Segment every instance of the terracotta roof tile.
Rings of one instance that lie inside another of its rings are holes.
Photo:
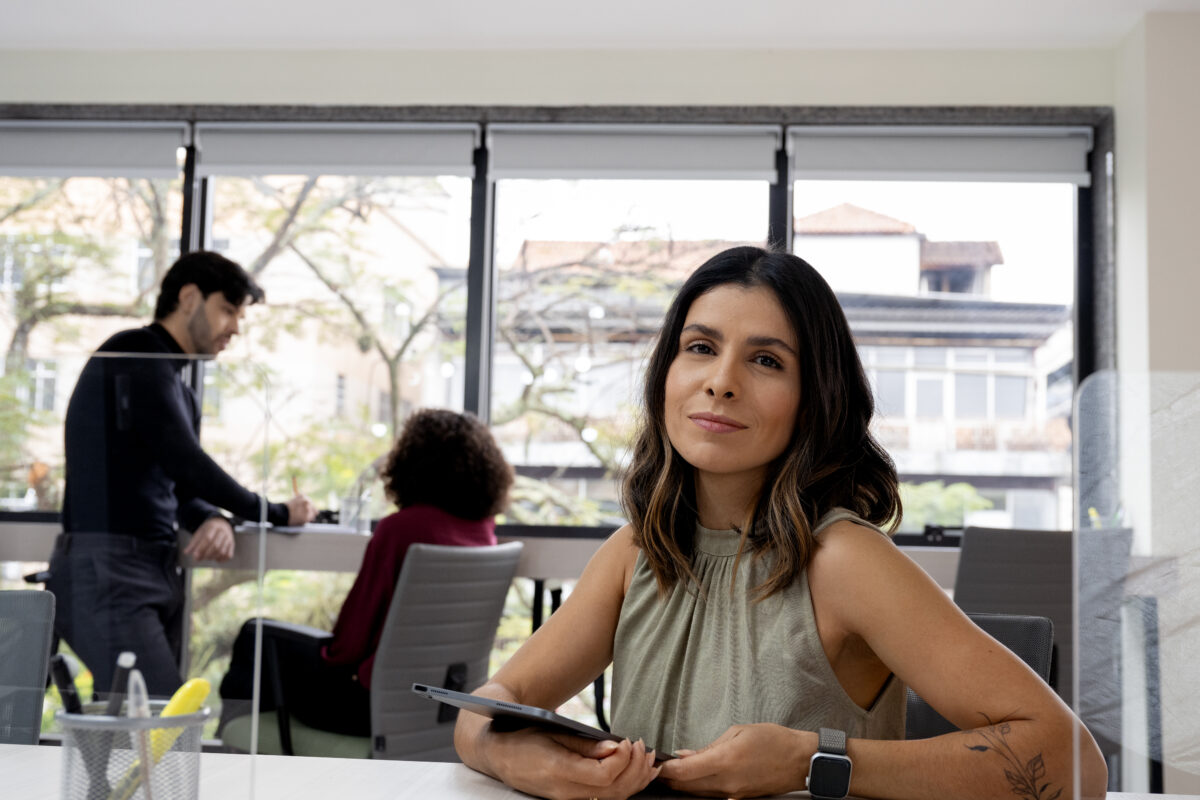
[[[794,221],[795,233],[805,235],[899,235],[916,233],[916,228],[912,224],[847,203],[839,205],[811,215],[799,218]]]

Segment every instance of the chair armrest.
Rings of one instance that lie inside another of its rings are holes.
[[[287,704],[276,642],[287,641],[292,643],[318,645],[333,638],[331,633],[310,626],[263,618],[261,621],[263,637],[263,673],[264,691],[269,690],[275,701],[278,732],[282,751],[286,755],[295,755],[290,730],[290,714]]]
[[[300,643],[309,642],[320,643],[332,639],[332,633],[311,626],[268,619],[262,619],[263,637],[269,636],[278,639]]]

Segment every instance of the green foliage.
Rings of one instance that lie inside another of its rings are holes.
[[[962,527],[967,512],[992,508],[993,502],[979,494],[975,487],[965,482],[958,482],[946,485],[941,481],[931,481],[923,483],[902,483],[900,488],[904,514],[900,530],[920,532],[926,524],[956,527]]]
[[[34,415],[27,399],[29,375],[21,368],[0,377],[0,497],[23,493],[27,484],[28,459],[25,452],[25,447]]]
[[[265,575],[260,595],[254,573],[227,570],[197,569],[192,572],[193,579],[189,677],[203,677],[211,683],[214,690],[207,703],[214,709],[214,718],[206,728],[205,736],[214,736],[220,704],[217,688],[228,669],[234,640],[243,623],[257,616],[309,625],[326,630],[330,630],[355,576],[347,573],[303,572],[286,570],[268,571]]]

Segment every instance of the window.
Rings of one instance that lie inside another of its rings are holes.
[[[944,380],[940,377],[916,377],[916,413],[918,417],[939,418],[943,417],[944,387]]]
[[[39,359],[30,361],[28,367],[31,379],[30,406],[35,411],[53,412],[55,408],[56,376],[57,378],[56,362],[52,360]]]
[[[453,368],[463,357],[473,147],[478,136],[475,126],[406,126],[198,124],[198,172],[206,178],[212,200],[211,228],[205,239],[247,268],[266,293],[266,304],[249,309],[240,336],[220,359],[230,376],[222,400],[230,412],[205,432],[210,440],[238,457],[224,465],[240,478],[260,475],[261,453],[231,443],[258,440],[262,414],[238,413],[268,384],[273,446],[269,493],[289,493],[293,474],[313,498],[338,498],[371,475],[374,461],[388,451],[409,409],[427,406],[463,408],[462,370]],[[371,513],[377,518],[389,509],[382,492],[374,492]]]
[[[819,269],[839,295],[861,349],[880,356],[893,349],[912,353],[904,363],[906,396],[913,399],[905,417],[883,416],[875,430],[897,463],[903,481],[975,493],[954,505],[966,508],[1019,479],[1044,508],[1023,518],[1069,519],[1070,454],[1069,405],[1061,388],[1047,394],[1050,376],[1069,375],[1072,356],[1077,187],[1089,185],[1088,154],[1092,146],[1090,130],[1069,128],[929,127],[915,126],[797,126],[787,129],[793,174],[794,251]],[[920,529],[922,520],[906,512],[905,529]],[[940,505],[914,502],[913,509]]]
[[[5,308],[0,317],[0,341],[4,342],[0,404],[7,412],[0,421],[0,496],[25,492],[29,485],[26,464],[45,464],[49,472],[38,484],[37,508],[56,508],[61,494],[63,467],[61,425],[66,403],[87,354],[118,330],[144,325],[152,309],[153,293],[136,288],[139,268],[160,276],[170,262],[169,242],[180,234],[182,201],[179,150],[184,141],[184,124],[48,123],[0,122],[0,288]]]
[[[906,396],[906,376],[904,372],[896,371],[877,371],[876,376],[876,398],[878,406],[878,413],[888,417],[904,417],[907,411]],[[921,400],[918,396],[918,407]]]
[[[681,282],[707,258],[736,243],[764,244],[766,237],[769,180],[773,177],[778,129],[665,126],[493,126],[491,132],[496,182],[495,266],[497,299],[492,364],[490,419],[494,432],[521,479],[514,490],[510,518],[521,523],[618,525],[624,522],[616,499],[616,477],[626,462],[640,402],[640,379],[667,305]]]
[[[955,375],[955,416],[959,419],[985,419],[988,415],[987,375],[959,373]]]
[[[204,369],[202,399],[202,418],[207,421],[218,421],[221,416],[221,398],[223,379],[220,363],[214,361],[206,364]]]
[[[1003,487],[1009,479],[1034,480],[1045,488],[1031,491],[1046,507],[1026,518],[1057,519],[1066,495],[1058,488],[1070,485],[1069,402],[1056,402],[1053,414],[1039,402],[1052,374],[1070,375],[1075,254],[1075,193],[1072,185],[944,182],[799,180],[794,184],[795,252],[820,270],[840,297],[874,383],[880,414],[875,431],[897,463],[903,481],[969,485],[975,491]],[[915,512],[903,527],[918,530],[923,524]]]
[[[998,375],[994,378],[995,384],[995,414],[996,418],[1021,419],[1025,417],[1028,385],[1029,381],[1027,377],[1019,376]]]

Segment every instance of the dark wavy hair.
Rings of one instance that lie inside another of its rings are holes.
[[[697,518],[692,469],[670,443],[664,420],[666,375],[679,350],[680,337],[690,306],[700,296],[720,286],[765,287],[775,295],[791,324],[800,347],[798,391],[801,397],[791,442],[769,468],[756,503],[745,524],[740,552],[774,555],[772,570],[755,592],[759,600],[788,587],[806,567],[817,545],[812,526],[830,509],[843,506],[869,522],[895,530],[902,511],[895,465],[867,428],[875,410],[872,394],[846,319],[833,291],[814,268],[797,256],[746,246],[728,249],[710,258],[685,281],[667,312],[645,374],[643,416],[623,485],[622,503],[633,528],[635,542],[642,550],[663,592],[679,581],[699,585],[691,568],[691,543]]]
[[[402,508],[416,504],[431,505],[462,519],[477,520],[496,515],[504,508],[513,479],[513,472],[487,426],[472,415],[439,409],[420,409],[409,417],[387,458],[381,474],[387,496]]]
[[[265,301],[265,293],[249,274],[237,263],[215,252],[209,251],[195,251],[181,256],[169,269],[163,278],[154,313],[154,319],[161,322],[178,307],[180,289],[189,284],[197,285],[205,299],[219,290],[232,305],[240,307],[244,303],[252,304]]]

